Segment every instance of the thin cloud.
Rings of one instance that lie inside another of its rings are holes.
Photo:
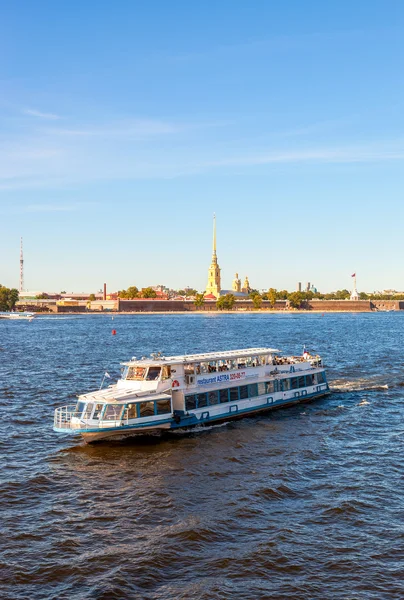
[[[67,212],[74,211],[78,209],[78,205],[69,205],[47,204],[37,204],[33,205],[28,205],[23,208],[23,212]]]
[[[58,120],[62,118],[58,115],[53,113],[47,113],[34,109],[27,108],[22,111],[22,113],[27,115],[32,116],[43,119],[50,120]]]
[[[339,44],[351,40],[362,39],[370,36],[375,32],[358,29],[345,29],[347,30],[322,31],[298,34],[294,35],[274,35],[269,38],[258,39],[254,39],[243,42],[237,43],[224,44],[212,47],[202,49],[198,51],[166,56],[161,60],[167,60],[171,62],[184,62],[192,60],[225,58],[238,54],[243,55],[250,53],[258,54],[262,56],[268,53],[298,50],[332,44]]]
[[[376,165],[389,162],[396,163],[404,160],[404,140],[398,139],[341,146],[300,147],[256,149],[250,148],[249,152],[222,150],[214,146],[201,148],[194,146],[173,144],[169,151],[150,148],[146,151],[137,144],[131,144],[122,149],[120,142],[107,148],[97,143],[83,149],[80,144],[75,143],[53,156],[43,155],[41,160],[26,157],[7,161],[7,155],[4,151],[4,162],[0,161],[0,190],[4,193],[9,190],[45,188],[52,189],[65,189],[79,184],[103,181],[112,181],[159,180],[194,176],[213,171],[248,170],[254,168],[269,168],[282,164],[291,168],[301,165],[310,165],[315,166],[339,164],[363,164]],[[27,205],[28,212],[62,211],[75,210],[75,204],[55,204]]]
[[[47,133],[61,136],[80,137],[145,137],[158,135],[171,134],[180,131],[181,127],[169,122],[149,119],[133,119],[135,120],[113,123],[108,126],[102,126],[78,128],[56,128],[48,130]]]
[[[208,164],[213,167],[228,166],[256,166],[277,163],[298,163],[303,162],[326,163],[367,163],[394,160],[400,160],[404,159],[404,148],[392,149],[372,147],[344,147],[342,148],[330,148],[308,149],[293,151],[264,153],[247,156],[234,157],[212,162]]]

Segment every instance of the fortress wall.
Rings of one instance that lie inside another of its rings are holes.
[[[331,311],[354,312],[370,312],[372,309],[370,301],[366,300],[353,301],[349,300],[320,300],[316,301],[310,301],[306,304],[309,310],[314,310],[324,312]]]
[[[393,310],[403,310],[404,308],[404,301],[394,300],[371,300],[371,304],[373,309],[382,311]]]
[[[128,312],[209,312],[217,311],[216,301],[206,301],[202,307],[197,308],[193,301],[179,300],[138,299],[134,300],[129,300],[119,299],[119,311]],[[234,310],[247,311],[253,311],[254,308],[251,300],[237,300],[235,304]],[[286,301],[277,301],[274,308],[276,310],[286,310]],[[272,309],[271,304],[267,301],[262,301],[261,309]]]
[[[119,299],[118,310],[125,312],[172,312],[187,311],[192,310],[190,304],[192,303],[180,300],[169,300],[147,299],[129,300]],[[192,302],[193,309],[195,307]]]

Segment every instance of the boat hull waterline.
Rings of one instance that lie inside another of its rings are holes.
[[[162,425],[157,425],[141,428],[123,424],[119,428],[115,427],[110,430],[104,429],[101,433],[99,429],[77,431],[86,443],[90,443],[115,440],[121,440],[136,437],[167,433],[171,431],[178,431],[191,432],[197,428],[213,426],[222,424],[242,419],[251,416],[251,417],[294,406],[298,404],[308,403],[326,396],[330,394],[329,389],[322,392],[308,396],[303,399],[273,403],[270,407],[266,404],[251,410],[243,410],[231,413],[215,418],[200,418],[196,422],[186,423],[185,420],[179,423],[172,422]],[[72,433],[66,430],[65,433]]]

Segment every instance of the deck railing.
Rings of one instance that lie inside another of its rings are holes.
[[[97,421],[92,420],[91,424],[82,416],[84,412],[76,410],[77,405],[67,405],[56,409],[55,408],[54,419],[54,427],[60,429],[69,429],[73,430],[78,429],[78,430],[92,428],[105,428],[106,426],[113,427],[117,427],[128,424],[128,409],[126,408],[123,415],[115,419],[101,419]],[[117,411],[116,418],[122,411],[121,406]],[[72,424],[72,418],[76,418],[79,419]]]
[[[80,413],[76,409],[76,405],[68,405],[55,409],[54,418],[54,426],[62,429],[71,428],[71,419],[74,417],[78,417]]]

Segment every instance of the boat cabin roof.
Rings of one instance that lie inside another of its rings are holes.
[[[223,360],[242,357],[247,357],[253,355],[258,355],[279,353],[281,350],[270,348],[247,348],[249,349],[244,349],[221,352],[214,352],[189,355],[182,355],[165,357],[160,354],[152,354],[151,357],[143,357],[140,359],[133,357],[129,362],[120,363],[125,366],[129,366],[137,364],[147,365],[152,364],[157,366],[161,366],[169,364],[186,364],[198,362],[218,360]]]
[[[78,401],[83,402],[106,403],[125,403],[146,402],[158,400],[164,400],[171,399],[171,393],[166,393],[162,392],[158,393],[142,394],[134,394],[132,390],[117,390],[116,386],[109,386],[111,387],[79,395],[78,397]]]

